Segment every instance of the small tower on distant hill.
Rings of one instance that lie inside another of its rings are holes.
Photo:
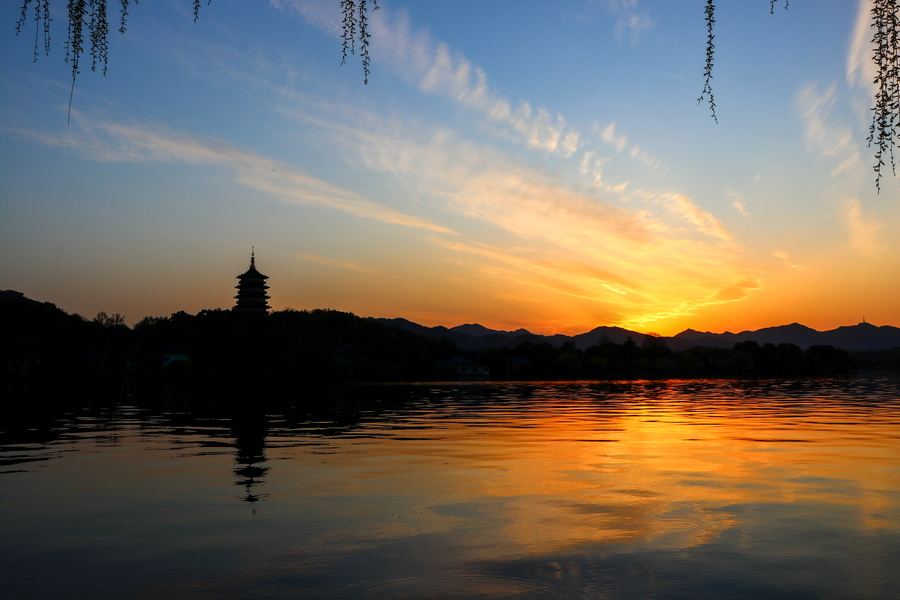
[[[255,266],[255,250],[252,249],[250,267],[246,272],[238,276],[239,283],[235,288],[239,291],[235,297],[237,301],[234,310],[244,312],[253,312],[266,314],[270,306],[266,303],[270,297],[265,293],[269,287],[266,283],[268,277],[260,273]]]

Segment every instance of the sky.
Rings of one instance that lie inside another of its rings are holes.
[[[130,7],[127,33],[110,32],[108,73],[92,72],[84,57],[67,118],[72,76],[65,59],[65,2],[52,0],[51,52],[34,60],[35,21],[15,35],[21,3],[0,5],[0,56],[0,286],[90,318],[100,311],[122,313],[131,325],[143,317],[234,306],[236,276],[246,270],[254,247],[258,269],[268,276],[273,310],[329,308],[375,317],[402,317],[428,326],[477,323],[496,329],[575,334],[606,325],[671,336],[686,329],[735,332],[798,322],[822,331],[863,321],[900,327],[900,180],[888,172],[876,194],[873,149],[867,146],[873,92],[868,0],[776,3],[773,15],[766,0],[718,3],[712,87],[718,123],[700,97],[706,48],[704,1],[603,0],[466,2],[382,0],[370,17],[371,72],[366,85],[358,55],[341,64],[339,0],[215,0],[203,4],[195,24],[191,0],[159,0]]]

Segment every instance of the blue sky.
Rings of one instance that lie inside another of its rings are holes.
[[[778,3],[771,16],[768,1],[721,3],[716,12],[715,94],[718,125],[701,102],[706,35],[702,4],[626,0],[546,2],[380,2],[371,19],[372,71],[366,86],[357,56],[340,66],[340,14],[337,0],[212,1],[194,24],[188,0],[147,1],[131,8],[127,34],[111,33],[108,76],[90,72],[86,61],[75,86],[70,125],[66,123],[71,80],[65,56],[64,6],[55,1],[51,54],[32,63],[34,24],[15,37],[18,3],[3,4],[0,135],[0,285],[84,315],[118,311],[132,323],[144,316],[232,306],[234,276],[244,270],[255,245],[259,269],[271,277],[273,308],[335,308],[366,316],[401,316],[428,325],[478,322],[494,328],[573,333],[608,324],[671,335],[688,327],[713,331],[751,329],[798,321],[822,330],[860,321],[900,325],[900,248],[892,233],[900,224],[900,181],[889,175],[875,194],[872,151],[866,144],[871,94],[866,2]]]

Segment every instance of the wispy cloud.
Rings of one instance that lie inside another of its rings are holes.
[[[591,187],[544,171],[526,160],[508,155],[486,142],[470,142],[448,125],[426,126],[411,117],[381,115],[367,105],[341,103],[340,99],[309,92],[308,98],[286,85],[270,84],[285,100],[281,114],[287,124],[293,116],[316,129],[322,144],[343,157],[354,168],[389,174],[392,186],[430,218],[414,216],[312,176],[293,165],[221,141],[145,125],[87,124],[82,140],[97,160],[176,161],[227,168],[237,182],[286,202],[332,208],[357,216],[429,231],[432,243],[472,263],[472,272],[508,282],[507,289],[518,291],[522,284],[609,307],[605,314],[617,314],[621,325],[642,326],[658,319],[691,314],[706,305],[741,300],[763,284],[756,272],[745,265],[740,249],[720,220],[682,193],[644,193],[625,206],[603,195],[623,193],[625,183],[612,190],[603,184],[603,172],[619,153],[649,167],[655,160],[609,122],[585,140],[558,115],[523,102],[516,107],[490,87],[485,72],[423,31],[413,31],[405,15],[389,18],[382,15],[371,21],[382,55],[379,62],[394,68],[424,93],[445,98],[469,110],[475,118],[494,124],[525,145],[571,158],[570,165],[595,184]],[[296,0],[272,0],[276,6],[297,8],[305,18],[318,18],[322,29],[333,26],[324,5]],[[361,272],[370,272],[362,264],[305,252],[298,259]],[[253,85],[267,86],[263,75]]]
[[[833,124],[831,112],[836,100],[836,85],[832,85],[828,90],[820,93],[814,84],[803,88],[799,93],[797,103],[806,126],[806,137],[809,149],[817,151],[834,166],[831,175],[834,180],[831,193],[841,208],[835,215],[847,229],[849,244],[860,254],[870,256],[881,252],[886,248],[878,239],[882,224],[870,216],[864,214],[861,203],[856,194],[860,185],[865,185],[866,174],[870,172],[863,164],[852,127]],[[882,187],[890,190],[894,181],[888,180]]]
[[[329,0],[268,0],[273,7],[283,10],[292,10],[320,29],[334,35],[340,35],[342,28],[342,24],[340,8],[340,3]]]
[[[844,205],[842,213],[843,220],[848,230],[848,240],[851,246],[861,254],[871,256],[879,253],[886,248],[879,240],[879,233],[883,225],[872,217],[864,215],[858,199],[854,198],[847,201]]]
[[[579,165],[579,170],[582,175],[590,175],[593,180],[595,187],[600,188],[603,186],[603,169],[604,163],[608,160],[607,158],[597,157],[595,152],[588,151],[583,154],[582,159]]]
[[[454,232],[429,220],[406,214],[368,199],[360,195],[311,176],[288,163],[263,156],[251,151],[237,148],[223,141],[177,133],[165,127],[104,123],[92,124],[79,117],[84,129],[81,135],[70,133],[61,138],[35,135],[32,139],[48,145],[63,145],[77,149],[95,160],[115,162],[138,162],[181,161],[192,164],[205,164],[230,170],[237,182],[254,189],[269,193],[284,202],[328,207],[361,217],[409,227],[419,228],[432,232],[450,234]]]
[[[762,287],[762,278],[754,276],[747,277],[727,284],[722,286],[711,296],[707,300],[706,304],[715,304],[736,301],[746,298],[749,293]]]
[[[366,273],[375,273],[375,271],[352,261],[343,260],[307,253],[298,253],[294,255],[300,259],[305,261],[323,265],[336,267],[349,270]]]
[[[697,226],[700,231],[723,240],[730,240],[732,236],[720,221],[708,212],[703,210],[682,194],[674,193],[668,193],[660,195],[657,201],[673,214],[677,215]]]
[[[460,53],[452,50],[445,43],[434,40],[425,30],[413,31],[408,17],[402,13],[392,18],[382,13],[371,19],[373,38],[377,40],[377,54],[383,62],[402,76],[411,80],[422,92],[447,97],[459,105],[476,112],[491,122],[505,126],[532,147],[569,156],[577,150],[581,136],[577,131],[569,130],[562,115],[554,114],[543,108],[534,108],[526,101],[515,107],[489,86],[486,73]]]
[[[631,246],[652,241],[654,237],[652,220],[648,215],[615,206],[541,179],[523,169],[511,168],[501,171],[492,170],[486,173],[469,177],[453,197],[454,203],[468,215],[490,222],[530,239],[544,239],[562,245],[587,251],[612,245],[611,241],[616,240],[621,244]]]
[[[796,264],[792,262],[789,256],[786,252],[779,250],[774,250],[771,255],[783,261],[789,267],[797,269],[801,268],[800,265]]]
[[[445,248],[458,252],[479,256],[515,268],[507,272],[509,277],[518,282],[552,289],[568,295],[594,300],[600,299],[608,292],[621,296],[630,293],[641,294],[641,285],[638,281],[629,279],[587,263],[561,258],[530,258],[523,255],[524,250],[512,251],[481,243],[470,243],[442,238],[432,238],[432,242]]]
[[[644,150],[643,151],[639,145],[633,145],[630,151],[630,157],[651,171],[657,168],[661,164],[659,160],[648,152]]]
[[[616,133],[616,125],[614,122],[610,122],[604,129],[599,132],[600,137],[603,141],[612,146],[620,153],[627,147],[627,137],[624,135]]]
[[[875,66],[871,58],[873,52],[872,41],[873,31],[871,27],[872,17],[871,11],[873,6],[872,0],[858,0],[856,20],[852,31],[851,40],[848,48],[846,74],[848,84],[852,87],[857,87],[866,91],[867,96],[871,97],[875,72]]]
[[[732,200],[732,207],[739,212],[742,216],[749,216],[749,212],[746,210],[745,203],[746,199],[744,195],[739,192],[732,190],[727,190],[727,194]]]
[[[835,99],[836,84],[832,84],[826,92],[820,92],[815,85],[811,84],[802,88],[798,95],[797,105],[805,124],[805,130],[808,149],[814,150],[835,161],[838,166],[832,174],[837,175],[860,166],[859,151],[851,127],[831,125],[829,118]]]
[[[392,71],[424,93],[445,98],[477,115],[490,125],[487,130],[498,132],[504,139],[513,139],[530,148],[542,150],[565,157],[570,157],[580,150],[590,151],[592,141],[570,126],[563,115],[523,100],[516,105],[492,87],[484,70],[444,42],[434,39],[428,31],[414,26],[405,12],[395,13],[383,9],[370,14],[371,52],[378,65]],[[340,13],[329,0],[270,0],[277,8],[293,10],[312,24],[334,34],[340,33]],[[635,31],[644,30],[651,22],[635,0],[604,0],[603,5]],[[603,143],[611,146],[620,154],[626,149],[628,141],[626,135],[616,132],[616,124],[611,122],[602,130],[595,124],[596,131]],[[636,144],[632,144],[626,155],[650,171],[660,167],[660,160]],[[600,185],[601,178],[600,167],[605,159],[599,156],[591,172],[596,184]]]
[[[614,31],[617,41],[622,42],[627,39],[632,45],[637,44],[642,33],[653,29],[654,23],[647,8],[643,8],[637,0],[588,0],[584,3],[580,19],[586,21],[593,21],[602,10],[615,19]]]
[[[626,135],[616,132],[616,122],[610,122],[605,128],[601,129],[598,123],[594,123],[594,130],[605,145],[611,146],[619,155],[628,148],[628,152],[627,155],[634,160],[651,171],[660,166],[660,161],[647,151],[642,149],[640,145],[633,143],[629,149],[628,146],[628,139]]]
[[[529,248],[529,252],[500,245],[497,240],[508,238],[494,233],[474,233],[482,227],[465,227],[468,238],[435,241],[444,248],[482,259],[477,269],[495,279],[509,278],[511,288],[525,283],[572,297],[590,299],[613,306],[632,325],[648,323],[655,319],[690,314],[703,305],[740,300],[763,284],[755,272],[741,265],[741,252],[722,223],[682,194],[645,193],[634,196],[638,201],[625,206],[608,202],[595,187],[590,193],[560,182],[493,149],[457,138],[452,132],[437,127],[428,134],[393,118],[381,124],[368,114],[364,125],[354,126],[351,120],[320,124],[328,130],[330,143],[349,155],[354,152],[368,168],[391,173],[395,183],[405,179],[421,199],[429,198],[439,209],[492,225],[514,236],[516,246]],[[599,176],[600,158],[591,152],[580,158],[579,169]]]
[[[390,14],[386,9],[370,13],[369,26],[373,41],[370,50],[378,64],[392,70],[425,93],[446,98],[460,106],[473,111],[489,122],[500,126],[530,147],[570,156],[579,149],[581,136],[579,132],[568,128],[564,117],[539,107],[535,108],[528,102],[521,102],[516,106],[490,87],[486,73],[461,53],[453,50],[446,44],[435,39],[424,29],[414,30],[406,13]],[[324,4],[319,0],[270,0],[274,6],[283,9],[293,9],[310,23],[331,33],[340,32],[340,16],[333,6]]]
[[[481,262],[479,272],[493,281],[508,280],[510,289],[517,289],[524,285],[539,290],[597,303],[620,318],[610,323],[633,328],[641,328],[655,321],[692,314],[700,307],[742,300],[763,285],[762,277],[746,271],[742,276],[732,271],[730,278],[722,279],[723,271],[709,272],[710,277],[720,280],[701,283],[696,279],[656,279],[662,270],[649,277],[645,271],[632,278],[623,277],[585,262],[556,258],[537,258],[526,255],[524,249],[506,250],[495,246],[441,238],[432,238],[433,243],[456,252],[476,256],[489,262]]]

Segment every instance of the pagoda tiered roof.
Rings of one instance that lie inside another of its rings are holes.
[[[270,307],[266,302],[270,297],[265,293],[269,286],[265,283],[268,277],[257,270],[255,264],[255,251],[251,251],[251,265],[246,272],[236,277],[240,281],[236,287],[238,292],[235,298],[237,300],[234,310],[239,311],[267,313]]]

